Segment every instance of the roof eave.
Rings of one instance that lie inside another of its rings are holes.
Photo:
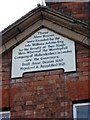
[[[50,8],[43,6],[39,6],[41,7],[36,8],[28,13],[24,16],[8,27],[4,30],[2,32],[2,44],[4,44],[11,39],[26,29],[35,23],[40,20],[43,20],[44,19],[54,23],[58,25],[69,29],[85,36],[89,38],[90,38],[89,32],[90,28],[88,25],[77,20],[64,15],[54,10],[48,9]]]

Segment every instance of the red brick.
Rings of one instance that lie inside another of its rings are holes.
[[[48,75],[50,76],[45,76],[45,80],[55,80],[59,79],[59,75]]]
[[[52,9],[57,10],[59,12],[61,12],[65,14],[73,17],[84,22],[90,23],[89,22],[88,17],[89,17],[89,13],[88,15],[89,9],[88,10],[89,6],[89,2],[59,2],[61,3],[55,2],[47,2],[46,5]]]
[[[44,109],[44,104],[38,104],[37,107],[37,109]]]
[[[77,91],[79,99],[83,99],[88,98],[88,91],[89,93],[88,88],[88,81],[86,80],[82,81],[78,81],[77,84]],[[83,93],[82,91],[83,89]]]
[[[28,115],[32,115],[33,114],[33,110],[26,110],[25,113],[26,117]]]
[[[56,75],[63,74],[65,72],[62,70],[52,70],[54,71],[50,71],[50,75]]]
[[[84,80],[89,80],[89,76],[79,76],[79,80],[84,81],[82,80],[86,81]]]
[[[28,101],[27,100],[26,105],[32,105],[34,103],[32,101]]]
[[[42,77],[41,76],[49,75],[49,71],[45,71],[47,72],[36,72],[35,74],[36,78],[38,76]]]
[[[89,61],[88,48],[76,42],[77,62],[76,61],[77,67],[77,71],[73,73],[64,73],[64,71],[62,70],[53,70],[41,72],[31,73],[25,73],[23,77],[20,79],[15,79],[15,81],[11,80],[10,76],[11,60],[11,55],[9,52],[8,54],[3,56],[4,60],[2,64],[3,64],[3,102],[2,107],[10,107],[11,109],[11,117],[14,117],[19,118],[17,117],[24,118],[33,118],[37,117],[38,118],[42,117],[43,118],[47,118],[54,117],[59,118],[66,115],[66,118],[71,117],[72,117],[72,105],[68,103],[72,103],[72,101],[84,99],[88,99],[90,96],[88,92],[89,90],[89,82],[86,80],[89,80],[89,69],[90,69],[89,65]]]
[[[14,109],[16,111],[21,111],[22,110],[22,106],[15,106]]]
[[[2,107],[9,107],[10,103],[10,93],[9,89],[2,89]]]

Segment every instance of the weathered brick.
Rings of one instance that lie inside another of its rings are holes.
[[[44,109],[44,104],[38,104],[37,107],[37,109]]]
[[[63,74],[64,72],[64,71],[60,69],[61,70],[56,70],[50,71],[50,75],[54,75]]]
[[[20,79],[16,79],[16,83],[21,82],[23,82],[22,78]]]
[[[21,111],[22,110],[22,106],[15,106],[14,109],[16,111]]]
[[[32,115],[33,114],[33,110],[26,110],[25,113],[26,117],[28,115]]]
[[[32,105],[34,103],[32,101],[28,101],[27,100],[26,105]]]
[[[2,78],[3,86],[3,96],[2,101],[3,99],[2,107],[10,107],[11,109],[11,117],[14,117],[19,118],[17,117],[24,118],[41,118],[39,117],[46,118],[65,118],[72,117],[72,101],[84,99],[88,99],[89,97],[88,93],[89,85],[89,81],[88,83],[89,77],[89,69],[90,69],[88,65],[89,65],[89,56],[87,50],[88,48],[76,42],[76,47],[77,57],[76,65],[77,63],[77,70],[76,72],[68,73],[64,73],[64,71],[60,69],[61,70],[51,70],[42,72],[26,73],[24,75],[21,79],[15,78],[17,79],[12,79],[10,78],[11,74],[10,72],[11,66],[10,67],[11,61],[11,55],[9,52],[8,56],[8,58],[6,54],[3,56],[4,60],[2,64],[3,64],[3,80]],[[83,89],[83,93],[82,91]]]
[[[41,76],[49,75],[49,71],[45,71],[47,72],[36,72],[35,75],[36,77]]]
[[[38,77],[37,76],[36,80],[44,80],[44,77],[40,77],[42,76]]]
[[[83,81],[89,80],[89,76],[79,76],[79,80],[81,81],[85,80]]]
[[[48,76],[45,76],[45,80],[55,80],[59,79],[59,75],[52,75]]]
[[[37,86],[37,90],[44,90],[44,87],[42,86]]]

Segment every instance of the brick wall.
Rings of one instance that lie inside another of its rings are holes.
[[[64,73],[64,71],[60,69],[61,70],[53,70],[42,72],[30,73],[24,74],[24,76],[22,78],[18,79],[11,79],[10,76],[11,70],[10,72],[11,66],[11,51],[9,51],[5,54],[1,57],[3,57],[2,66],[2,74],[3,76],[2,81],[3,89],[2,106],[0,106],[4,108],[6,107],[10,107],[11,113],[11,117],[14,118],[72,118],[72,105],[73,101],[84,100],[90,98],[89,93],[89,84],[90,68],[89,63],[90,65],[90,57],[89,55],[90,49],[83,45],[78,43],[76,43],[76,48],[77,68],[77,72],[68,73]]]
[[[89,13],[90,9],[90,3],[88,2],[59,2],[61,3],[57,2],[47,2],[46,5],[50,8],[58,11],[59,12],[60,12],[67,15],[75,18],[84,22],[89,23],[90,23],[90,19],[89,21],[90,15],[90,11]]]
[[[65,91],[64,93],[65,88],[64,79],[63,71],[59,70],[55,71],[51,71],[27,74],[26,73],[22,79],[17,79],[11,86],[11,105],[12,117],[18,116],[17,117],[21,118],[25,117],[25,118],[29,117],[30,118],[60,118],[65,117],[63,116],[70,117],[71,115],[71,103],[69,98],[67,97],[65,97]],[[69,106],[68,110],[66,109],[65,111],[65,107]],[[14,93],[13,95],[12,91],[16,91]],[[18,91],[16,90],[17,88],[18,90]],[[21,82],[22,81],[24,82]]]

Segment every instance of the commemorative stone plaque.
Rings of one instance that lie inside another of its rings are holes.
[[[40,71],[47,70],[63,68],[65,72],[77,71],[76,70],[75,53],[75,45],[74,41],[71,40],[45,28],[43,28],[39,30],[30,37],[28,38],[23,42],[19,45],[13,49],[12,54],[12,68],[11,77],[13,78],[22,77],[23,75],[23,73],[28,72]]]

